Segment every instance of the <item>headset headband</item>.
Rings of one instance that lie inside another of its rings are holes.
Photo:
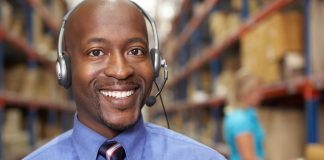
[[[80,6],[83,2],[82,2],[68,12],[63,18],[62,24],[60,30],[58,39],[57,54],[58,54],[56,66],[56,72],[59,83],[60,84],[66,88],[69,88],[71,84],[71,71],[70,60],[68,56],[63,54],[63,38],[65,29],[65,25],[73,11]],[[133,4],[134,4],[136,8],[140,10],[140,11],[143,15],[149,22],[151,26],[154,38],[154,48],[150,48],[150,53],[153,65],[154,71],[154,76],[156,79],[159,75],[160,69],[162,67],[166,68],[166,64],[165,60],[161,59],[160,55],[159,54],[159,45],[157,29],[154,21],[152,17],[139,6],[139,5],[132,1],[129,1]]]
[[[157,51],[159,51],[159,41],[158,34],[155,22],[151,16],[143,9],[136,3],[132,1],[129,1],[133,4],[139,9],[144,16],[149,22],[151,26],[153,34],[154,40],[154,49]],[[58,40],[58,44],[57,48],[58,52],[58,57],[61,58],[63,57],[63,38],[65,27],[65,25],[70,15],[82,2],[68,12],[63,18],[62,24],[61,27],[59,34]]]

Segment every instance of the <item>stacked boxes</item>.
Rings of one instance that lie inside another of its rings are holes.
[[[2,27],[5,27],[3,28],[7,29],[9,28],[9,24],[11,24],[11,20],[13,19],[9,18],[13,16],[11,16],[12,10],[12,9],[10,5],[6,2],[1,1],[0,3],[1,11],[2,11],[0,19],[1,19],[0,23]]]
[[[41,16],[37,12],[33,12],[33,38],[34,36],[33,44],[34,44],[33,46],[37,52],[39,54],[44,57],[46,56],[50,56],[49,54],[53,53],[52,51],[54,47],[54,42],[55,38],[50,34],[48,33],[44,33],[44,29],[46,25],[43,20]]]
[[[10,31],[10,34],[21,38],[23,35],[23,26],[24,21],[23,20],[23,16],[19,13],[17,13],[15,12],[13,7],[5,1],[1,1],[0,4],[1,9],[2,13],[1,12],[2,17],[0,17],[0,22],[1,28],[2,26],[5,31]]]
[[[21,94],[24,98],[41,101],[48,101],[63,104],[67,104],[68,98],[66,91],[58,85],[54,72],[48,70],[45,66],[40,66],[32,69],[28,69],[27,64],[9,64],[13,67],[6,68],[5,73],[5,88],[6,90]],[[32,16],[32,31],[33,41],[31,47],[41,56],[53,60],[53,65],[56,57],[56,46],[54,42],[56,37],[53,32],[46,28],[47,27],[41,14],[46,13],[41,6],[46,7],[41,0],[35,5],[40,5],[33,9]],[[22,14],[25,10],[18,13],[14,11],[15,8],[5,1],[2,1],[0,6],[2,9],[2,20],[0,23],[4,28],[7,33],[20,39],[23,41],[27,41],[26,35],[23,34],[24,24],[27,20],[24,14]],[[64,8],[61,1],[54,1],[45,8],[50,8],[48,12],[51,13],[56,13],[52,20],[54,23],[59,24],[62,18]]]
[[[272,83],[281,80],[280,62],[285,54],[291,52],[291,51],[301,53],[303,52],[303,19],[300,12],[293,11],[289,11],[291,12],[277,13],[262,22],[250,31],[244,34],[241,39],[241,47],[242,63],[243,67],[253,74],[259,77],[266,83]]]
[[[62,1],[53,1],[47,6],[46,5],[39,2],[36,4],[36,8],[33,13],[33,26],[34,46],[36,50],[41,56],[46,57],[49,59],[54,59],[56,46],[56,36],[52,36],[56,34],[55,31],[51,30],[52,28],[48,28],[47,24],[45,24],[44,17],[46,17],[51,16],[49,20],[47,20],[47,23],[52,22],[54,26],[51,27],[57,27],[58,30],[61,23],[64,12],[63,8],[64,8],[61,2]],[[54,13],[56,13],[52,16],[48,14]],[[49,10],[44,10],[45,6]]]
[[[238,29],[240,25],[240,17],[238,13],[229,13],[221,11],[217,12],[212,13],[209,19],[209,26],[213,41],[218,43],[222,41],[227,38],[227,37]]]
[[[47,70],[39,68],[28,70],[25,65],[17,65],[5,71],[5,90],[13,92],[19,94],[23,97],[20,98],[25,98],[33,100],[42,101],[46,101],[62,105],[68,105],[68,98],[67,93],[64,88],[58,85],[56,78],[53,72],[48,72]]]

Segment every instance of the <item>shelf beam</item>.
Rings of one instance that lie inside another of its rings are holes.
[[[323,90],[324,88],[324,74],[320,75],[317,75],[284,81],[268,85],[263,85],[260,89],[259,91],[262,96],[262,100],[272,99],[275,98],[282,97],[295,94],[304,94],[305,89],[307,89],[310,85],[314,87],[313,89],[316,90]],[[181,111],[183,112],[194,109],[200,109],[208,107],[216,108],[226,103],[226,102],[225,98],[217,97],[213,97],[205,101],[199,102],[181,101],[175,102],[171,104],[166,107],[166,112],[168,113],[172,113]],[[162,109],[156,111],[151,114],[155,115],[158,115],[163,113]]]
[[[1,26],[1,22],[0,24],[0,38],[16,47],[17,48],[25,54],[29,59],[34,60],[44,65],[50,69],[48,70],[54,71],[55,69],[54,62],[47,59],[38,55],[36,51],[32,48],[30,46],[27,42],[26,40],[23,40],[19,37],[8,34],[5,29]],[[41,1],[37,0],[27,0],[28,4],[35,10],[37,14],[39,14],[47,26],[51,29],[55,36],[56,34],[57,36],[59,27],[52,19],[50,13],[47,8],[43,5]]]
[[[283,8],[295,0],[277,0],[265,8],[258,14],[256,16],[252,17],[245,22],[238,30],[227,37],[223,42],[219,44],[215,44],[206,49],[203,50],[201,54],[194,58],[190,60],[186,66],[184,66],[177,76],[172,79],[166,86],[167,88],[171,88],[179,83],[201,67],[208,62],[218,57],[221,53],[223,51],[232,45],[239,40],[240,36],[251,29],[261,21],[273,14],[275,12]]]
[[[177,112],[184,111],[192,110],[205,108],[208,107],[215,108],[219,107],[226,102],[224,98],[220,98],[214,97],[215,98],[211,98],[205,101],[199,102],[182,101],[175,102],[170,105],[166,107],[166,113],[170,114],[171,113]],[[152,114],[154,115],[163,114],[163,111],[161,110],[154,110]]]
[[[5,102],[5,104],[11,104],[16,106],[27,107],[31,106],[37,108],[42,108],[49,109],[58,110],[66,112],[75,112],[75,108],[74,105],[70,104],[68,104],[64,105],[48,101],[44,100],[39,100],[32,98],[27,97],[20,94],[15,93],[10,91],[5,91],[1,90],[0,93],[0,100],[1,102]]]
[[[2,36],[4,41],[11,44],[24,53],[27,57],[31,59],[36,60],[42,64],[46,66],[52,71],[54,71],[54,62],[47,59],[43,57],[39,56],[39,54],[37,54],[37,52],[28,45],[27,41],[23,40],[20,38],[6,33],[6,32],[0,24],[0,40]]]

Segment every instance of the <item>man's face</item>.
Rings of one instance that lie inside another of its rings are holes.
[[[72,71],[72,90],[74,94],[77,106],[78,118],[89,127],[99,132],[107,127],[115,131],[121,131],[132,125],[138,120],[142,106],[151,89],[153,80],[153,70],[148,48],[147,32],[143,16],[133,7],[124,7],[109,5],[103,5],[94,7],[90,5],[81,6],[69,22],[66,35],[67,39],[68,51],[70,55]]]

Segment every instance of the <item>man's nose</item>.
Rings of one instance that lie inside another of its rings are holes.
[[[129,63],[123,53],[119,52],[115,52],[110,55],[109,59],[104,72],[106,76],[113,77],[120,80],[125,79],[126,79],[134,73],[134,69]]]

